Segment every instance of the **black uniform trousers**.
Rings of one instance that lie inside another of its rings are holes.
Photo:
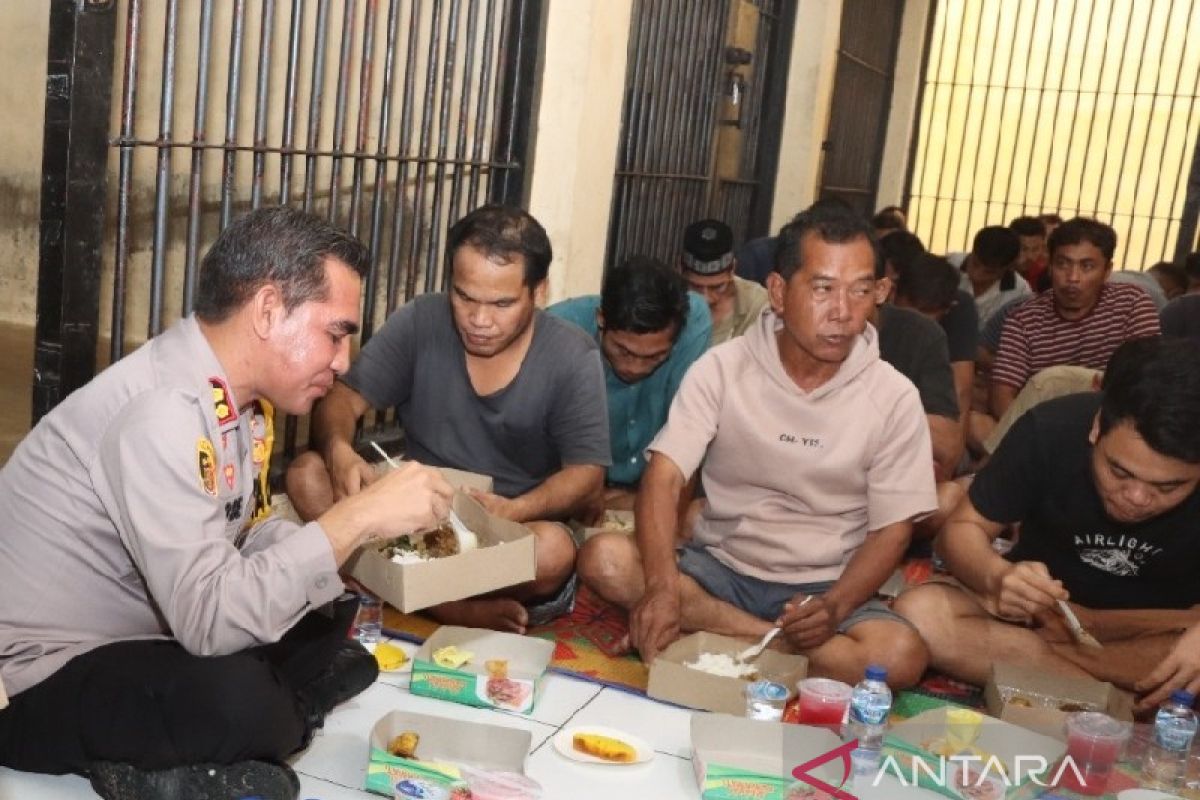
[[[48,773],[86,773],[92,761],[118,761],[150,770],[205,762],[226,763],[252,759],[281,760],[309,741],[313,716],[300,691],[327,668],[347,635],[358,602],[351,594],[304,616],[279,642],[228,655],[205,657],[190,654],[175,640],[145,640],[111,643],[77,656],[48,678],[12,698],[9,707],[0,711],[0,764],[24,771]]]

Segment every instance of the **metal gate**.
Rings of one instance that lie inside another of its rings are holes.
[[[440,289],[444,279],[442,240],[449,223],[481,202],[522,202],[538,43],[543,24],[541,0],[127,0],[52,0],[34,411],[35,421],[63,396],[93,377],[101,330],[101,275],[112,277],[107,303],[110,360],[191,310],[200,254],[233,216],[268,203],[295,205],[342,225],[368,243],[375,263],[365,285],[363,341],[398,303],[416,293]],[[115,191],[107,222],[115,236],[105,241],[106,165],[105,141],[118,152]],[[295,420],[289,420],[288,441],[294,444]],[[106,136],[113,104],[116,129]],[[113,63],[124,65],[114,81]]]
[[[1142,269],[1161,259],[1179,258],[1195,246],[1196,215],[1200,208],[1200,56],[1192,45],[1200,33],[1200,3],[1195,0],[941,0],[933,17],[908,205],[910,226],[935,250],[964,249],[979,226],[1006,223],[1015,216],[1047,212],[1098,217],[1118,230],[1117,268]]]
[[[819,196],[840,198],[868,217],[876,208],[883,148],[888,122],[903,6],[902,0],[845,0],[842,11],[837,67],[827,133],[822,145],[823,155]]]
[[[624,106],[606,261],[609,266],[632,254],[652,255],[673,264],[677,258],[684,227],[693,220],[711,215],[727,221],[739,242],[766,231],[769,221],[782,121],[782,100],[795,16],[795,0],[636,0],[632,15]]]

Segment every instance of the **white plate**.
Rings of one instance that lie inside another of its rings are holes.
[[[588,725],[564,729],[555,735],[553,741],[555,749],[566,758],[580,762],[602,764],[612,766],[628,766],[649,761],[654,757],[654,751],[644,740],[620,730],[596,725]],[[573,749],[573,738],[576,733],[588,733],[611,737],[626,743],[635,749],[636,754],[634,762],[618,762],[610,761]]]
[[[1182,800],[1176,795],[1170,794],[1153,789],[1143,788],[1136,788],[1122,791],[1117,794],[1118,800]]]

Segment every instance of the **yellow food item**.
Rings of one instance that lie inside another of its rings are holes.
[[[392,739],[388,745],[388,750],[392,755],[403,758],[414,759],[416,749],[419,743],[419,735],[411,731],[405,731]]]
[[[597,734],[583,733],[577,733],[573,735],[572,745],[575,750],[609,761],[621,763],[630,763],[636,760],[636,750],[628,744],[617,739]]]
[[[374,653],[376,660],[381,671],[391,671],[401,668],[408,660],[408,656],[401,648],[386,642],[379,642],[376,646]]]
[[[457,646],[449,645],[433,652],[432,656],[435,663],[444,668],[451,669],[457,669],[468,663],[474,657],[473,653],[468,651],[459,649]]]
[[[960,708],[947,709],[946,718],[947,727],[945,740],[949,750],[957,752],[974,744],[978,738],[983,720],[982,715],[978,712],[970,709]]]
[[[505,679],[508,677],[508,661],[501,659],[493,659],[485,661],[485,671],[490,678]]]

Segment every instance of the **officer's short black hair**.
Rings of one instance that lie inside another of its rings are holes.
[[[370,269],[369,251],[359,240],[323,219],[286,206],[257,209],[235,220],[222,231],[201,262],[194,307],[197,318],[210,323],[220,322],[244,305],[261,286],[272,281],[279,286],[285,309],[289,312],[306,302],[326,299],[328,290],[324,263],[331,258],[339,260],[363,278]]]
[[[994,269],[1009,268],[1017,259],[1020,252],[1020,242],[1016,233],[1004,226],[986,226],[978,231],[973,240],[971,253],[984,266]]]
[[[1111,262],[1117,245],[1117,234],[1112,227],[1095,219],[1083,217],[1077,217],[1060,224],[1048,237],[1048,251],[1052,259],[1059,247],[1089,243],[1100,250],[1106,261]]]
[[[488,257],[507,263],[521,256],[524,267],[524,285],[532,289],[546,279],[553,254],[549,239],[542,225],[528,212],[515,206],[495,204],[480,207],[472,211],[455,223],[449,230],[446,246],[447,274],[452,275],[454,253],[461,247],[468,244]]]

